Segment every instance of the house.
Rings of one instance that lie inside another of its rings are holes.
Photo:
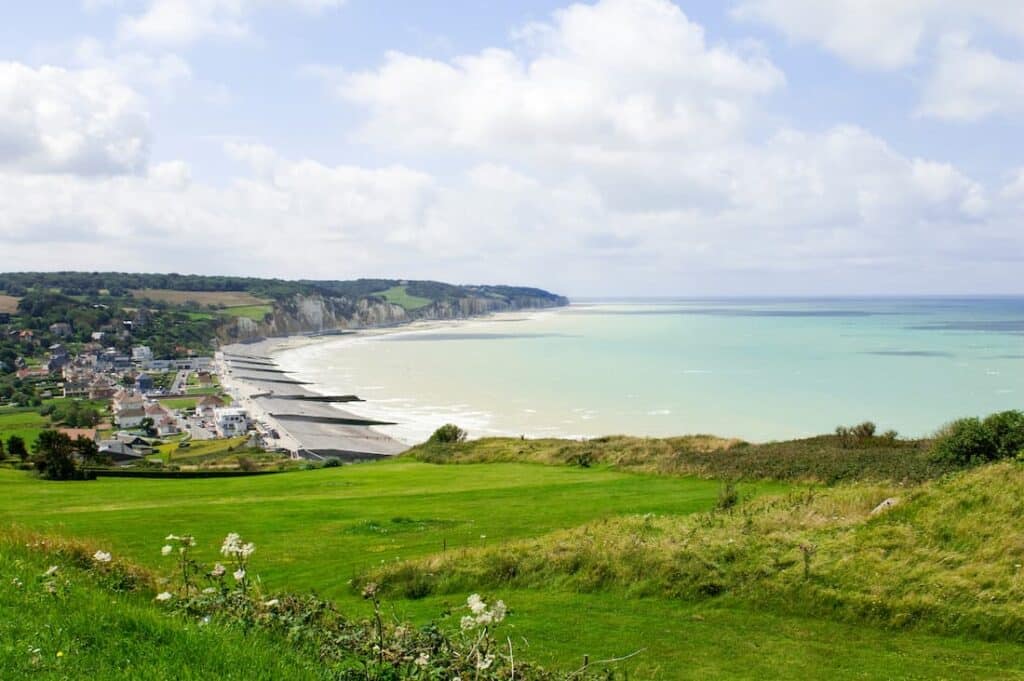
[[[213,395],[206,395],[197,402],[195,409],[196,415],[206,418],[214,418],[214,411],[227,405],[225,401],[217,396]]]
[[[94,400],[101,400],[110,399],[114,397],[118,390],[115,386],[105,379],[98,377],[90,384],[88,395],[89,399]]]
[[[66,398],[79,398],[88,397],[90,393],[90,384],[85,378],[73,377],[64,381],[63,386],[63,396]]]
[[[46,368],[48,372],[58,372],[62,371],[64,367],[68,366],[71,362],[71,358],[67,355],[61,355],[57,356],[51,356],[46,363]]]
[[[115,420],[118,426],[122,428],[134,428],[139,427],[146,416],[144,399],[140,396],[121,391],[114,398],[114,408]]]
[[[117,465],[126,465],[139,461],[144,457],[140,453],[135,451],[131,446],[117,440],[102,440],[98,444],[100,454],[107,456]]]
[[[177,419],[170,415],[166,415],[155,421],[155,425],[158,436],[163,437],[176,434],[180,432],[180,430]]]
[[[131,358],[133,362],[141,364],[151,361],[153,358],[151,347],[141,345],[132,347],[132,353]]]
[[[102,331],[91,332],[90,336],[91,340],[95,342],[102,342],[106,333]]]
[[[151,392],[154,388],[154,384],[153,377],[150,375],[145,373],[141,373],[136,377],[135,384],[135,389],[140,392],[145,393]]]
[[[59,322],[50,325],[49,330],[51,334],[57,337],[68,337],[72,335],[72,329],[71,325],[65,322]]]
[[[232,437],[244,434],[248,430],[249,424],[249,417],[246,410],[239,408],[220,408],[214,410],[214,420],[218,434],[222,437]]]
[[[32,367],[27,367],[20,369],[16,372],[16,376],[20,379],[47,378],[49,374],[47,367],[39,366]]]
[[[79,437],[84,437],[87,439],[95,441],[96,440],[97,430],[94,428],[60,428],[59,432],[63,433],[73,440]]]

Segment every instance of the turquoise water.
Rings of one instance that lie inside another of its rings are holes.
[[[928,434],[952,418],[1024,406],[1024,298],[924,298],[916,299],[765,300],[673,300],[578,303],[561,310],[467,322],[376,337],[342,338],[281,353],[280,364],[324,392],[354,392],[369,400],[351,410],[400,422],[384,431],[410,442],[422,440],[440,424],[454,421],[478,437],[490,434],[584,436],[618,433],[659,436],[692,433],[712,433],[758,441],[815,434],[868,419],[909,436]]]

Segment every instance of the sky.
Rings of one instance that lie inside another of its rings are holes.
[[[0,38],[0,270],[116,270],[334,279],[381,277],[539,286],[571,296],[650,295],[1024,294],[1024,4],[1017,0],[593,0],[573,3],[532,0],[41,0],[5,7]]]

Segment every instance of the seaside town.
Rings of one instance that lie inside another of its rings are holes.
[[[248,384],[231,385],[231,370],[222,350],[202,356],[179,346],[177,358],[159,357],[148,344],[131,344],[135,322],[124,322],[116,330],[108,324],[96,329],[83,329],[64,320],[34,329],[19,323],[19,318],[9,312],[0,312],[0,332],[3,336],[0,352],[0,373],[5,379],[0,388],[0,402],[7,411],[0,426],[0,442],[8,455],[29,454],[41,432],[51,430],[94,443],[93,461],[109,466],[143,468],[216,468],[228,465],[255,469],[270,462],[315,457],[311,451],[301,451],[297,440],[279,431],[279,426],[250,399],[256,388]]]

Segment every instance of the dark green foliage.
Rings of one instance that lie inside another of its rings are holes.
[[[33,463],[40,476],[50,480],[71,480],[77,478],[77,469],[74,459],[75,446],[70,437],[57,431],[48,430],[41,433],[36,443]]]
[[[866,421],[852,427],[840,426],[836,428],[835,435],[842,446],[847,447],[853,447],[865,443],[870,443],[875,436],[876,426],[872,421]],[[883,439],[892,441],[896,439],[897,435],[896,431],[889,430],[883,435]]]
[[[973,417],[960,419],[949,424],[941,431],[936,438],[933,450],[935,460],[963,465],[973,465],[1006,458],[1014,457],[1024,449],[1024,413],[1013,410],[992,414],[983,420]]]
[[[27,458],[28,454],[24,439],[22,437],[15,435],[11,435],[7,441],[7,448],[8,454],[12,457],[17,457],[23,461]]]
[[[99,411],[88,402],[77,400],[60,400],[43,405],[40,410],[40,415],[49,416],[54,423],[61,423],[72,428],[88,428],[96,425],[100,419]]]
[[[437,444],[451,444],[464,442],[467,437],[467,432],[454,424],[445,424],[436,430],[427,442]]]

